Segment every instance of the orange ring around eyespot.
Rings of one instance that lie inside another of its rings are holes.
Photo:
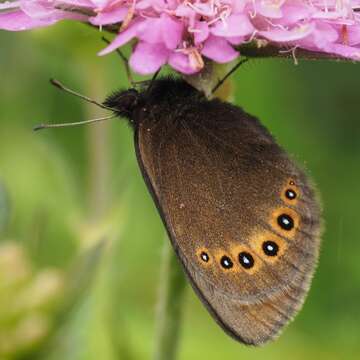
[[[249,240],[249,243],[254,252],[264,261],[267,262],[274,263],[284,254],[287,247],[288,246],[285,240],[273,233],[269,231],[265,231],[263,232],[258,232],[251,236]],[[263,248],[263,243],[267,241],[273,241],[278,245],[279,249],[277,256],[269,256],[264,253]]]
[[[252,249],[249,247],[245,245],[236,245],[231,248],[231,253],[232,257],[235,261],[238,269],[245,272],[250,274],[254,274],[256,272],[261,268],[262,262],[254,253]],[[247,269],[242,266],[239,261],[239,254],[242,252],[246,252],[250,254],[254,260],[254,264],[252,268]]]
[[[269,222],[273,229],[281,235],[289,239],[293,239],[296,233],[296,232],[300,225],[300,217],[296,211],[292,209],[285,207],[281,207],[276,209],[271,213],[270,217]],[[293,221],[293,227],[289,230],[287,230],[281,227],[278,223],[278,218],[283,214],[289,216]]]
[[[235,258],[229,253],[224,249],[219,248],[214,251],[214,259],[218,267],[225,273],[230,273],[237,272],[239,271],[239,267],[237,262]],[[232,267],[230,268],[224,268],[221,264],[221,260],[224,256],[228,257],[231,261],[232,263]]]

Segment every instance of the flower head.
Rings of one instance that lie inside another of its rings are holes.
[[[360,61],[360,0],[177,0],[14,0],[0,3],[0,29],[16,31],[51,25],[62,19],[71,19],[86,22],[100,28],[115,24],[119,26],[119,31],[110,45],[101,51],[99,55],[105,55],[133,39],[137,41],[130,59],[130,65],[134,71],[143,74],[153,73],[167,63],[177,71],[188,74],[197,73],[204,65],[204,57],[219,63],[227,63],[238,57],[242,45],[253,41],[260,40],[282,49],[301,49],[329,54]]]

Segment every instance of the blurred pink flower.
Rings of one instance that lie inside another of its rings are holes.
[[[189,74],[198,72],[204,65],[203,56],[219,63],[228,63],[240,55],[233,47],[260,38],[280,48],[294,49],[298,48],[331,54],[355,60],[360,60],[360,0],[178,0],[15,0],[0,2],[0,29],[18,31],[51,25],[62,19],[71,19],[86,22],[99,27],[114,24],[122,24],[119,32],[110,45],[101,51],[99,55],[105,55],[133,39],[138,40],[130,59],[130,65],[134,71],[143,74],[153,73],[167,63],[177,71]]]

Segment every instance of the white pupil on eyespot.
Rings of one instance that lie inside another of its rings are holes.
[[[282,219],[284,220],[282,220],[285,225],[286,225],[290,224],[289,220],[285,218]]]
[[[245,256],[244,256],[243,260],[245,264],[249,264],[250,263],[249,259]]]
[[[274,249],[275,248],[271,245],[267,245],[267,249],[270,251],[273,251]]]
[[[209,258],[208,254],[204,253],[201,254],[201,259],[206,262],[210,259]]]

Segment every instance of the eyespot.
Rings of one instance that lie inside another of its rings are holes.
[[[213,258],[206,247],[201,247],[196,250],[196,255],[198,259],[202,266],[210,266],[212,262]]]
[[[294,225],[294,221],[290,215],[286,214],[282,214],[278,216],[277,221],[278,225],[284,230],[289,231],[293,229]]]
[[[243,251],[239,253],[238,258],[239,261],[242,267],[243,267],[246,269],[251,269],[254,265],[254,260],[253,256],[249,253],[245,251]]]
[[[221,257],[220,262],[221,266],[226,269],[231,269],[233,267],[233,263],[231,259],[227,256],[225,255]]]
[[[210,259],[208,254],[204,251],[202,251],[200,255],[200,257],[202,261],[207,263],[209,260]]]
[[[288,200],[292,200],[296,199],[297,195],[297,194],[294,190],[290,189],[287,189],[285,192],[285,196]]]
[[[230,250],[232,259],[236,259],[236,262],[234,264],[234,269],[240,270],[240,273],[245,273],[249,275],[253,275],[260,270],[264,262],[259,257],[255,248],[252,247],[252,238],[249,239],[249,244],[234,244]],[[271,239],[271,237],[261,238],[261,243],[266,240]],[[261,251],[260,256],[263,256],[263,253],[261,249],[261,244],[260,249]]]
[[[288,247],[287,241],[285,239],[271,231],[266,230],[264,231],[255,232],[249,239],[249,244],[251,248],[255,253],[257,257],[268,263],[276,263],[285,253]],[[259,262],[257,260],[256,264]]]
[[[279,247],[277,243],[273,241],[268,240],[268,241],[263,242],[262,247],[262,248],[264,252],[267,256],[277,256],[279,249]]]
[[[282,190],[281,193],[281,198],[285,203],[293,206],[296,205],[301,194],[300,190],[294,181],[290,179],[286,184]]]
[[[293,209],[285,207],[281,207],[274,210],[271,215],[270,220],[270,224],[275,231],[289,239],[294,238],[296,231],[300,225],[300,217],[298,213]]]

